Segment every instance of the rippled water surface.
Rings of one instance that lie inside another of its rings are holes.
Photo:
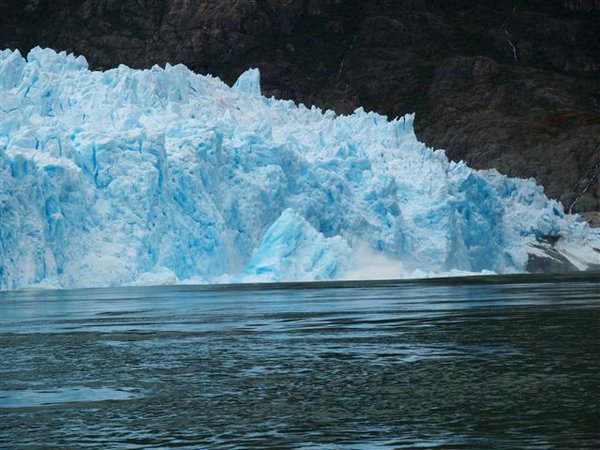
[[[13,292],[0,294],[0,447],[13,449],[152,448],[363,449],[428,448],[600,448],[600,280],[598,274],[564,276],[527,276],[397,282],[335,283],[224,287],[167,287]]]

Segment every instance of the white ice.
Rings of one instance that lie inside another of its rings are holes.
[[[137,71],[124,66],[104,72],[90,71],[84,58],[35,47],[24,59],[17,50],[0,52],[0,288],[11,289],[35,285],[63,287],[104,286],[183,282],[219,282],[304,280],[363,278],[390,278],[449,273],[524,272],[532,245],[543,236],[560,237],[558,248],[582,269],[599,260],[600,234],[576,216],[566,215],[558,202],[548,199],[534,180],[511,179],[492,171],[474,171],[462,163],[449,162],[443,150],[434,151],[415,139],[412,114],[395,120],[359,109],[347,117],[261,96],[258,69],[244,73],[232,89],[214,77],[197,75],[181,65]]]

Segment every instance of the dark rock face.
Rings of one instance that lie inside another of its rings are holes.
[[[476,168],[496,168],[509,176],[534,177],[544,185],[549,196],[560,199],[568,210],[579,211],[600,211],[600,184],[593,168],[600,160],[600,0],[454,0],[153,0],[0,0],[0,48],[18,48],[24,53],[37,44],[84,54],[93,68],[110,68],[122,63],[135,67],[148,67],[156,63],[184,63],[195,71],[217,75],[231,83],[246,67],[260,67],[264,93],[349,113],[359,105],[391,116],[417,112],[416,131],[419,138],[433,147],[445,148],[452,159],[463,159]]]

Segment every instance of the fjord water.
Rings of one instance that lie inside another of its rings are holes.
[[[384,282],[351,282],[223,286],[184,286],[5,292],[0,294],[0,447],[16,449],[35,448],[262,448],[356,449],[381,448],[600,448],[600,274],[560,275],[529,275]]]

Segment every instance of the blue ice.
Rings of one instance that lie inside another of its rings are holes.
[[[582,268],[598,256],[592,248],[600,248],[600,234],[576,216],[567,215],[560,204],[547,198],[534,180],[510,179],[494,171],[474,171],[462,163],[449,162],[443,151],[430,149],[415,139],[412,115],[393,119],[359,109],[349,116],[261,96],[259,70],[250,69],[231,88],[215,77],[197,75],[182,65],[136,70],[123,66],[103,72],[88,70],[85,58],[35,47],[25,58],[17,51],[3,50],[0,55],[0,288],[13,289],[28,286],[74,287],[186,282],[201,283],[255,281],[312,280],[370,277],[378,271],[394,278],[422,274],[524,272],[530,254],[541,251],[536,246],[541,236],[559,237],[565,254]]]

